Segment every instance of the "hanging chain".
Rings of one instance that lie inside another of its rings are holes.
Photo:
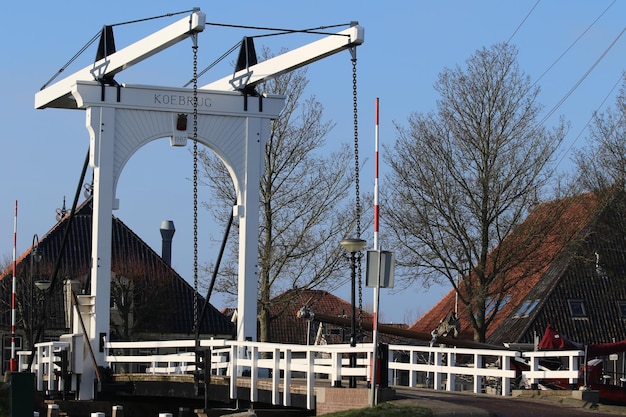
[[[360,169],[359,165],[358,144],[358,126],[357,85],[356,48],[353,48],[352,53],[352,67],[353,91],[354,145],[355,173],[355,181],[356,231],[357,240],[361,238],[361,214],[359,174]],[[358,279],[359,325],[359,334],[362,334],[363,325],[362,302],[362,270],[361,263],[362,253],[358,252]]]
[[[198,283],[198,146],[197,142],[198,118],[198,103],[197,80],[197,53],[198,49],[197,42],[197,34],[194,34],[193,57],[193,255],[194,259],[193,263],[194,285],[194,309],[193,313],[194,327],[194,333],[199,335],[198,308],[199,310]]]

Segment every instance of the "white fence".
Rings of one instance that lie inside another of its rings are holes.
[[[507,396],[522,378],[532,383],[547,378],[567,379],[572,383],[576,383],[580,361],[585,356],[583,351],[520,352],[508,350],[485,350],[464,348],[399,345],[389,345],[387,372],[379,382],[412,387],[423,387],[451,391],[470,390],[476,393],[487,392]],[[361,381],[369,381],[373,344],[361,344],[353,348],[346,344],[314,346],[219,340],[201,340],[199,349],[211,349],[211,375],[227,376],[230,384],[230,398],[235,399],[237,395],[237,379],[244,376],[250,380],[250,401],[258,401],[259,381],[264,381],[263,389],[271,389],[273,405],[291,406],[291,393],[295,386],[305,390],[309,409],[314,409],[314,384],[324,382],[331,386],[346,386],[345,380],[353,377]],[[196,371],[195,343],[192,339],[179,341],[111,342],[105,343],[106,361],[114,373],[186,374]],[[60,349],[66,349],[73,343],[51,342],[37,345],[35,368],[38,389],[59,390],[59,384],[54,382],[54,357]],[[539,361],[545,357],[556,358],[562,363],[559,369],[551,371],[540,367]],[[529,369],[521,372],[510,365],[521,359],[528,363]],[[349,367],[350,354],[357,354],[357,365],[353,368]]]
[[[573,384],[577,382],[580,366],[584,359],[584,351],[572,350],[574,351],[546,351],[524,352],[524,356],[527,360],[530,366],[530,370],[523,372],[523,376],[532,383],[536,383],[542,379],[568,379],[569,383]],[[561,368],[554,370],[547,370],[539,365],[540,359],[559,357],[563,361],[567,361]]]
[[[245,375],[250,379],[250,401],[258,401],[258,381],[262,379],[270,381],[272,396],[272,404],[290,406],[293,382],[296,378],[303,383],[307,398],[307,408],[314,409],[314,389],[316,380],[326,380],[333,384],[337,384],[345,377],[354,376],[365,380],[373,345],[362,345],[355,347],[343,345],[310,346],[216,340],[201,341],[201,348],[211,348],[211,371],[213,375],[229,376],[229,390],[231,399],[237,399],[237,379]],[[167,342],[111,342],[106,345],[108,352],[106,359],[114,373],[141,371],[148,373],[165,374],[193,372],[195,367],[194,341],[171,341]],[[357,368],[349,368],[349,356],[352,352],[358,355]]]
[[[485,382],[502,395],[510,395],[511,385],[517,376],[516,370],[511,368],[511,361],[521,356],[520,352],[505,350],[484,350],[448,347],[434,347],[391,345],[390,350],[390,358],[394,352],[396,360],[389,362],[389,369],[393,375],[394,385],[407,385],[411,387],[431,387],[437,390],[444,389],[448,391],[467,390],[467,386],[471,384],[473,392],[478,393],[484,392]],[[407,381],[403,384],[397,374],[404,370],[407,374]]]

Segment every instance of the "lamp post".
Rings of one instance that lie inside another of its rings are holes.
[[[39,280],[35,282],[35,287],[36,285],[37,289],[43,293],[47,291],[50,287],[51,285],[51,281],[47,280]]]
[[[31,349],[34,345],[34,339],[33,341],[34,334],[33,330],[34,322],[34,274],[34,267],[35,261],[38,265],[41,260],[42,256],[39,250],[39,239],[37,234],[33,235],[30,258],[30,267],[29,276],[30,284],[29,288],[30,298],[30,313],[29,311],[30,319],[29,323],[30,329],[30,337]]]
[[[350,347],[356,347],[356,314],[355,297],[356,275],[356,254],[365,246],[366,242],[361,239],[348,238],[340,241],[341,246],[348,252],[350,253],[351,271],[351,328]],[[350,368],[356,368],[356,352],[351,352],[349,357],[350,361],[349,362]],[[356,376],[350,376],[349,388],[356,388]]]
[[[37,304],[38,306],[37,311],[39,319],[37,325],[42,326],[44,318],[44,299],[48,290],[51,285],[51,281],[43,279],[41,280],[35,280],[34,285],[38,291],[38,300]]]

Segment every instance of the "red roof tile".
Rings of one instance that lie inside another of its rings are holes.
[[[351,317],[351,304],[326,291],[318,290],[289,290],[272,299],[273,306],[271,310],[273,318],[270,327],[271,341],[283,343],[306,344],[308,339],[311,345],[323,338],[324,343],[349,343],[350,330],[344,331],[339,327],[323,324],[321,334],[317,335],[320,325],[316,320],[309,324],[308,320],[297,318],[297,313],[303,306],[307,306],[314,312],[319,312],[325,315]],[[362,320],[372,321],[372,317],[368,312],[362,311]],[[358,329],[359,311],[358,306],[356,306],[357,327]]]
[[[594,194],[585,194],[540,205],[529,215],[525,222],[516,228],[490,255],[489,260],[494,263],[494,257],[513,255],[509,260],[512,267],[506,271],[506,283],[512,286],[507,292],[508,301],[502,306],[488,327],[487,340],[506,318],[518,310],[531,290],[544,278],[548,270],[558,264],[557,260],[566,252],[567,246],[576,240],[597,215],[600,204],[598,196]],[[429,332],[435,329],[443,318],[455,308],[455,293],[453,289],[440,301],[410,327],[413,331]],[[461,331],[458,338],[473,339],[474,333],[467,308],[459,302],[459,317],[461,321]],[[497,291],[494,287],[490,291]]]

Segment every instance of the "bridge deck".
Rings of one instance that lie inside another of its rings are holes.
[[[133,373],[129,374],[112,374],[112,382],[117,383],[136,383],[147,382],[170,383],[179,383],[194,384],[194,378],[192,374],[158,374]],[[306,395],[306,378],[291,378],[290,392],[293,394]],[[230,386],[230,378],[226,376],[221,376],[211,375],[210,386]],[[257,383],[257,389],[272,391],[272,378],[258,378]],[[251,378],[247,377],[237,377],[236,382],[237,387],[250,389],[251,385]],[[329,388],[331,385],[329,380],[320,379],[315,381],[315,388],[316,392],[320,388]],[[284,384],[282,378],[279,387],[282,393],[284,389]]]
[[[124,384],[130,384],[133,392],[126,392],[122,397],[185,398],[199,400],[204,398],[195,394],[193,375],[185,374],[174,375],[158,374],[113,374],[112,379],[119,391],[110,393],[119,395],[124,389]],[[314,410],[327,412],[332,411],[367,407],[370,402],[370,391],[366,381],[359,380],[355,389],[332,387],[329,379],[316,379],[314,390]],[[251,377],[236,377],[237,388],[236,403],[241,409],[241,404],[255,404],[254,408],[267,406],[272,407],[281,407],[276,402],[276,394],[273,390],[273,382],[271,378],[258,378],[256,383],[257,397],[255,401],[251,401]],[[212,375],[207,398],[214,405],[229,403],[232,407],[234,401],[230,399],[230,377]],[[289,389],[290,397],[290,409],[297,409],[304,413],[309,407],[307,396],[307,383],[306,378],[292,378]],[[380,401],[386,401],[394,398],[396,390],[379,388],[378,397]],[[278,400],[283,401],[284,389],[284,380],[280,379]],[[348,387],[348,380],[343,382],[343,387]]]

